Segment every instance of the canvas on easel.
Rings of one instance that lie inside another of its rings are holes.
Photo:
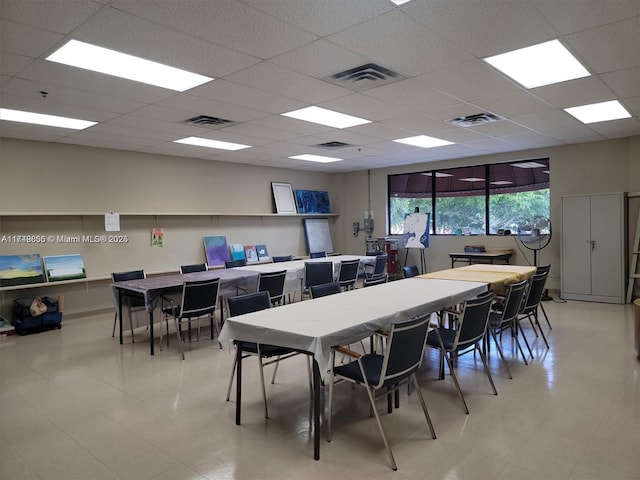
[[[423,213],[416,212],[405,215],[404,226],[402,241],[402,248],[407,248],[405,258],[404,265],[406,265],[409,249],[418,249],[420,252],[421,273],[426,273],[426,268],[425,249],[429,247],[429,237],[430,213]]]

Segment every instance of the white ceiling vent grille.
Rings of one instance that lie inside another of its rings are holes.
[[[230,120],[220,118],[206,115],[200,115],[186,120],[184,122],[193,125],[211,128],[214,128],[232,125],[234,122]]]
[[[370,63],[336,73],[323,79],[345,88],[348,88],[355,91],[363,91],[372,88],[392,83],[407,78],[394,71],[373,63]]]
[[[448,121],[448,123],[462,127],[468,127],[477,126],[485,124],[492,123],[503,120],[503,118],[496,115],[492,113],[481,113],[477,114],[455,118]]]

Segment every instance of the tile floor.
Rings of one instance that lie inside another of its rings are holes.
[[[71,480],[111,479],[162,480],[223,479],[360,479],[364,478],[510,480],[640,480],[640,365],[633,350],[633,307],[581,302],[544,302],[554,327],[549,333],[550,351],[537,339],[534,346],[535,360],[527,367],[519,360],[511,362],[514,378],[509,381],[494,352],[490,363],[499,395],[494,396],[478,362],[470,355],[460,362],[459,376],[471,413],[465,416],[449,376],[443,381],[436,380],[437,353],[427,351],[420,381],[439,438],[431,439],[415,395],[402,394],[402,408],[382,417],[398,464],[397,473],[388,467],[385,451],[362,389],[353,390],[346,384],[337,387],[333,442],[321,441],[321,460],[313,461],[309,395],[304,358],[282,362],[275,385],[268,385],[270,420],[264,420],[255,361],[246,361],[242,427],[234,425],[234,403],[224,400],[233,355],[210,340],[192,344],[182,362],[175,343],[152,358],[148,353],[147,331],[138,329],[135,342],[121,346],[111,337],[112,313],[65,319],[63,329],[24,337],[0,338],[0,478],[4,480],[50,479]]]

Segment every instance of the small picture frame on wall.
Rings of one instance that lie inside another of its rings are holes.
[[[297,213],[295,200],[294,199],[292,185],[288,183],[271,182],[276,213],[281,214],[295,214]]]

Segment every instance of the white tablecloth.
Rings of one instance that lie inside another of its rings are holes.
[[[300,290],[304,280],[305,266],[305,262],[323,262],[332,261],[334,270],[334,278],[339,274],[340,264],[343,261],[359,259],[361,264],[361,270],[367,264],[375,264],[375,257],[371,256],[342,255],[321,258],[298,260],[284,262],[248,265],[241,267],[235,267],[235,269],[262,273],[270,273],[285,270],[287,271],[284,288],[284,294],[294,293]]]
[[[219,338],[221,342],[237,340],[283,346],[312,353],[320,368],[321,376],[326,372],[332,346],[353,343],[368,336],[377,329],[389,327],[392,322],[405,320],[417,315],[435,312],[456,304],[487,290],[487,283],[412,278],[290,304],[227,319]]]

